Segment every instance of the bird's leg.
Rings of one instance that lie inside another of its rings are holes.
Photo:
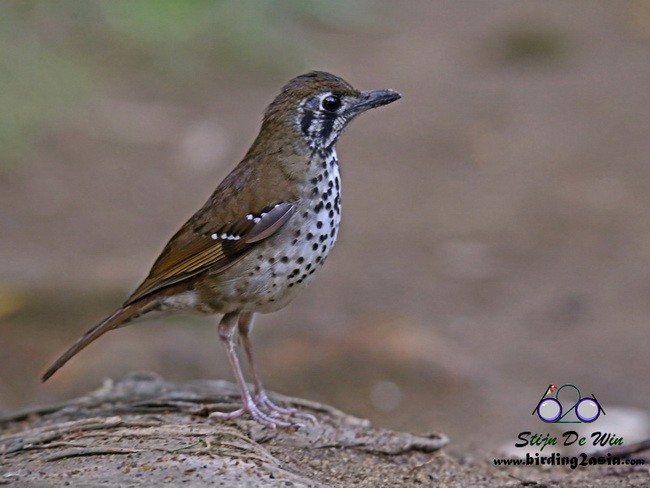
[[[264,407],[274,413],[291,414],[293,410],[281,407],[272,402],[268,397],[262,383],[261,376],[256,366],[253,354],[252,346],[249,335],[252,329],[254,321],[254,314],[249,312],[244,312],[239,315],[238,325],[239,335],[253,375],[255,391],[255,399],[259,406]]]
[[[224,315],[218,326],[218,334],[225,347],[227,355],[241,393],[242,401],[242,407],[229,413],[219,412],[213,412],[209,416],[224,419],[232,419],[237,418],[247,413],[261,423],[275,427],[280,426],[284,427],[293,425],[291,423],[272,418],[260,409],[253,399],[245,381],[235,349],[234,336],[237,326],[239,314],[235,311]]]
[[[261,378],[254,360],[252,346],[249,335],[253,327],[254,319],[254,314],[249,312],[244,312],[239,315],[238,325],[239,335],[247,357],[254,380],[255,394],[255,400],[257,405],[268,410],[272,414],[293,415],[307,419],[316,423],[316,419],[311,415],[301,412],[295,408],[281,407],[270,400],[263,386]]]

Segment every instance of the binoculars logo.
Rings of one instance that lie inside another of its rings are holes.
[[[546,391],[541,398],[532,414],[533,415],[537,414],[542,421],[549,423],[590,423],[595,421],[601,414],[606,415],[604,410],[594,395],[582,397],[580,391],[575,385],[569,384],[565,384],[558,388],[555,384],[550,384]],[[576,397],[572,399],[567,399],[565,393],[564,404],[559,400],[559,394],[564,389],[568,389],[574,393]],[[571,416],[568,418],[565,417],[574,411],[575,419]],[[570,402],[574,402],[569,408],[565,408]]]

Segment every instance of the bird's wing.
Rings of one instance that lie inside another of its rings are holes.
[[[234,264],[258,243],[274,234],[290,219],[296,208],[291,202],[279,202],[261,209],[256,213],[250,213],[232,222],[215,229],[204,224],[197,227],[196,222],[191,219],[171,239],[154,264],[147,278],[124,303],[128,305],[155,291],[195,275],[209,268],[215,272],[222,271]]]

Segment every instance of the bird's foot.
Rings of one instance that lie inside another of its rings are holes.
[[[294,421],[294,419],[303,419],[313,423],[317,423],[317,419],[312,415],[302,412],[295,408],[280,406],[270,400],[265,392],[263,391],[256,394],[254,399],[248,395],[245,399],[242,407],[230,412],[214,412],[210,413],[209,418],[217,418],[223,420],[232,420],[243,416],[248,415],[261,424],[275,428],[280,427],[304,427],[303,423]]]
[[[215,418],[223,420],[232,420],[248,414],[254,420],[260,423],[274,428],[281,427],[290,427],[297,424],[273,417],[263,411],[255,403],[252,398],[249,397],[242,407],[230,412],[214,412],[210,413],[209,418]]]
[[[264,390],[262,390],[255,395],[256,403],[262,408],[271,416],[275,417],[280,416],[285,416],[300,418],[315,424],[318,420],[313,415],[302,412],[299,409],[290,407],[284,407],[276,404],[270,399]]]

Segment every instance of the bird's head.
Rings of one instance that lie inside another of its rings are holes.
[[[269,106],[265,112],[262,132],[269,131],[286,130],[304,140],[311,149],[331,149],[348,123],[358,115],[370,109],[391,103],[402,96],[393,90],[381,90],[359,91],[344,80],[330,73],[319,71],[313,71],[290,80],[282,89],[281,92]]]

